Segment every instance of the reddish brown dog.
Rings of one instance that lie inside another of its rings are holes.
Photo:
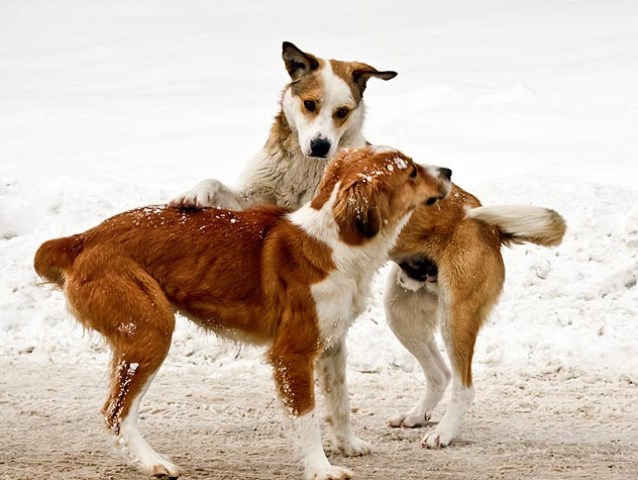
[[[345,371],[344,337],[348,328],[364,306],[372,276],[385,261],[399,233],[418,205],[435,203],[450,191],[450,170],[420,166],[394,149],[368,147],[342,152],[329,166],[313,200],[292,214],[280,207],[260,207],[240,212],[211,208],[189,212],[165,206],[139,208],[113,217],[87,232],[43,243],[35,257],[35,271],[63,288],[72,312],[83,325],[102,334],[113,350],[111,391],[102,412],[119,445],[143,471],[160,476],[177,477],[180,468],[153,450],[137,429],[137,412],[141,399],[168,352],[175,323],[174,312],[179,311],[203,327],[232,339],[267,345],[278,393],[290,414],[307,479],[350,479],[350,471],[330,464],[323,450],[318,419],[315,415],[314,372],[317,361],[335,446],[347,456],[369,453],[369,446],[351,433]]]

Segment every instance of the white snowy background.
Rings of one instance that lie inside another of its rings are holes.
[[[589,378],[638,380],[638,2],[633,0],[333,1],[311,2],[267,0],[249,2],[192,0],[100,1],[0,0],[0,358],[28,355],[35,362],[106,364],[107,353],[99,339],[85,334],[65,309],[61,293],[39,283],[31,264],[36,247],[49,238],[79,232],[118,212],[145,204],[165,202],[206,177],[233,184],[244,165],[265,141],[287,76],[280,57],[281,42],[285,39],[321,57],[364,61],[378,68],[397,70],[400,76],[390,82],[370,81],[366,96],[368,110],[365,133],[370,142],[396,146],[420,162],[451,167],[457,184],[477,195],[485,203],[535,204],[554,208],[565,216],[569,229],[563,245],[555,249],[521,246],[504,251],[508,275],[502,299],[479,338],[474,367],[479,374],[496,368],[515,379],[522,372],[567,370],[588,373]],[[377,278],[369,309],[349,332],[350,368],[396,379],[419,368],[394,338],[383,320],[382,297],[384,271]],[[267,370],[260,351],[222,342],[180,319],[166,368],[210,366],[210,376]]]

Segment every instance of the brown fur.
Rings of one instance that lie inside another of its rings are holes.
[[[122,213],[81,234],[46,242],[37,250],[34,265],[38,274],[63,287],[72,312],[83,325],[99,332],[107,339],[113,351],[111,391],[103,409],[108,427],[117,435],[131,404],[160,366],[168,352],[175,323],[173,309],[178,310],[204,328],[234,339],[270,345],[268,357],[274,368],[276,386],[284,403],[294,415],[301,415],[314,408],[314,364],[319,353],[327,346],[319,332],[317,310],[310,288],[336,269],[332,249],[287,219],[287,210],[271,205],[239,212],[210,208],[189,212],[165,206],[150,206]],[[357,151],[345,151],[328,167],[326,180],[320,185],[314,207],[319,209],[339,184],[338,195],[343,204],[332,210],[342,241],[354,245],[362,245],[383,228],[397,228],[397,222],[419,203],[440,192],[442,182],[429,176],[426,170],[401,155],[408,168],[383,170],[400,153],[378,153],[370,147]],[[364,205],[374,205],[375,214],[387,221],[378,223],[373,233],[355,224],[356,211]],[[360,182],[368,185],[353,198],[349,190]],[[370,183],[365,174],[384,171]],[[408,176],[413,167],[420,174],[414,180]]]
[[[358,62],[347,62],[335,60],[330,60],[332,69],[335,74],[343,79],[349,86],[356,102],[360,102],[362,98],[367,85],[367,81],[373,77],[380,78],[384,80],[388,80],[396,77],[397,73],[392,71],[379,71],[375,68],[364,63]]]
[[[476,336],[481,325],[501,292],[505,272],[500,252],[500,233],[496,228],[477,221],[465,221],[463,205],[479,206],[478,200],[455,186],[451,196],[435,208],[428,210],[427,215],[422,210],[418,209],[405,229],[392,253],[393,258],[402,258],[423,255],[433,260],[439,267],[438,283],[448,293],[446,297],[451,310],[449,315],[453,346],[452,363],[457,367],[466,386],[471,386],[471,363]]]
[[[429,290],[430,296],[415,292],[409,293],[414,287],[408,287],[404,290],[390,282],[386,296],[386,305],[390,325],[402,342],[406,342],[406,332],[415,332],[402,325],[416,320],[405,317],[416,311],[427,311],[436,316],[429,302],[436,301],[448,355],[453,368],[463,388],[472,388],[472,359],[479,330],[497,301],[503,287],[505,276],[501,245],[529,242],[547,246],[560,244],[566,229],[564,219],[554,211],[537,207],[509,207],[511,211],[506,216],[507,207],[496,207],[496,213],[487,213],[477,198],[454,184],[451,193],[446,200],[431,208],[419,207],[412,216],[391,253],[391,257],[398,263],[414,264],[424,260],[434,263],[438,268],[438,283],[423,282],[421,288]],[[424,424],[446,385],[427,385],[430,400],[421,402],[406,415],[400,415],[389,420],[391,426],[418,426]],[[433,434],[426,434],[422,444],[432,449],[447,445],[457,428],[461,413],[454,420],[441,427],[447,417],[436,427]],[[424,366],[424,370],[430,381],[443,381],[444,369],[432,365],[437,363],[436,355],[426,353],[432,345],[406,345],[423,365],[426,357],[430,358],[431,366]],[[438,318],[419,318],[424,326],[419,334],[427,341],[432,338],[432,329]],[[470,403],[460,406],[447,408],[467,408]],[[509,225],[512,231],[507,231],[502,225]],[[532,216],[526,223],[525,213]],[[478,218],[491,219],[491,224]],[[404,306],[409,302],[411,310]],[[409,282],[404,276],[401,281]],[[477,218],[470,218],[474,212]],[[422,310],[417,305],[422,302]]]
[[[128,396],[134,396],[134,389],[158,368],[168,350],[174,325],[173,307],[203,327],[219,334],[256,343],[274,342],[270,355],[275,366],[287,360],[287,346],[294,344],[296,353],[309,357],[304,367],[311,365],[318,341],[309,286],[324,278],[333,268],[329,250],[284,219],[285,210],[275,207],[262,207],[242,212],[234,212],[209,208],[192,212],[162,207],[146,207],[117,215],[83,234],[46,242],[36,254],[35,269],[44,276],[56,268],[65,272],[64,288],[73,312],[82,323],[105,336],[113,348],[115,367],[122,358],[129,363],[141,363]],[[113,392],[105,410],[126,416],[128,404],[122,402],[120,392]],[[313,405],[306,390],[294,396],[291,406],[301,413]],[[63,256],[61,264],[54,265],[71,246],[82,244],[75,257]],[[60,275],[48,275],[48,279],[60,284]],[[115,391],[121,381],[114,377]]]
[[[432,208],[418,207],[391,253],[392,258],[398,262],[428,258],[435,262],[438,268],[439,302],[444,302],[448,312],[448,322],[447,329],[452,341],[451,361],[467,387],[472,385],[471,363],[478,331],[497,301],[503,287],[505,272],[500,245],[525,241],[545,245],[557,245],[565,233],[565,222],[556,212],[552,212],[552,231],[543,237],[517,238],[493,225],[466,217],[466,208],[473,208],[481,205],[477,198],[454,184],[448,198]]]

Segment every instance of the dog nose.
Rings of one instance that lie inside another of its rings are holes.
[[[312,140],[310,145],[311,149],[311,156],[321,158],[325,158],[330,150],[332,144],[328,140],[320,137],[319,137]]]
[[[447,168],[439,168],[440,175],[444,177],[445,179],[450,180],[451,180],[452,172],[452,170]]]

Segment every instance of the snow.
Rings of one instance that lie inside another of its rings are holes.
[[[63,2],[6,0],[0,20],[0,339],[0,358],[30,355],[34,362],[106,364],[107,352],[99,337],[83,331],[66,310],[61,293],[41,284],[31,267],[34,250],[48,238],[79,232],[125,209],[165,202],[208,176],[232,184],[247,161],[263,145],[287,76],[279,55],[284,39],[320,56],[364,61],[378,68],[398,70],[400,76],[388,82],[368,82],[366,136],[370,141],[398,148],[418,161],[452,168],[456,182],[486,203],[536,204],[556,209],[566,218],[569,230],[563,244],[555,250],[523,245],[504,251],[508,277],[502,299],[479,337],[475,359],[476,372],[500,369],[513,377],[529,371],[587,370],[601,377],[638,379],[638,142],[638,1],[546,1],[522,0],[393,2],[391,8],[384,1],[323,2],[320,10],[340,12],[333,17],[319,13],[315,5],[289,1],[230,2],[110,1]],[[386,268],[376,277],[370,306],[349,332],[349,369],[358,372],[374,372],[391,383],[390,376],[420,369],[385,326],[381,299]],[[183,368],[215,365],[209,376],[231,376],[238,372],[269,372],[260,351],[215,339],[180,318],[168,362]]]

